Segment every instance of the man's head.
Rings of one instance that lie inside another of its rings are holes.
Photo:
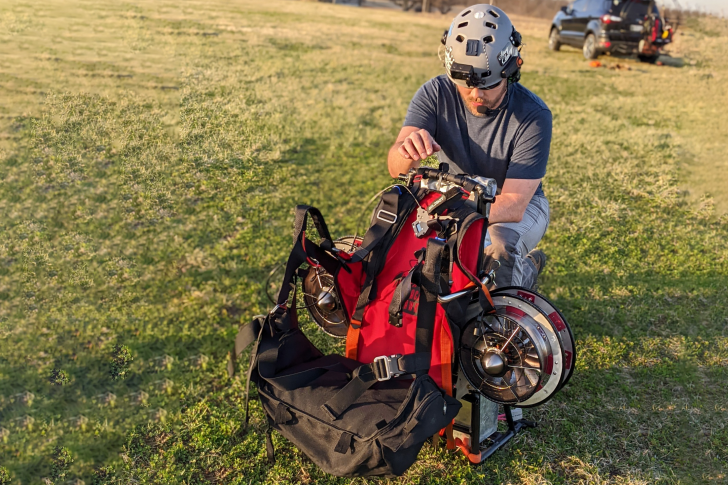
[[[467,8],[458,14],[442,39],[444,46],[444,61],[447,75],[457,86],[470,89],[475,88],[486,90],[500,83],[505,79],[509,82],[517,82],[520,77],[520,68],[522,61],[519,51],[521,44],[521,36],[515,29],[506,14],[498,8],[488,4],[479,4]]]

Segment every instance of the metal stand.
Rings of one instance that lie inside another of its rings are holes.
[[[481,408],[481,400],[485,399],[480,393],[471,392],[461,398],[463,404],[470,403],[470,413],[469,419],[456,420],[453,429],[457,435],[456,444],[474,465],[480,464],[490,457],[493,453],[503,446],[519,432],[525,428],[536,428],[537,423],[523,419],[514,419],[512,406],[503,406],[508,427],[507,431],[495,431],[482,441],[481,428],[482,423]]]

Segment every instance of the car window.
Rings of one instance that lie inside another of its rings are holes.
[[[586,10],[587,4],[587,0],[577,0],[573,3],[572,8],[574,12],[582,12]]]
[[[621,13],[621,17],[629,21],[635,21],[644,19],[648,12],[649,8],[650,2],[642,0],[627,0],[622,7]]]
[[[585,8],[586,11],[594,14],[601,13],[603,4],[603,0],[587,0],[587,4]]]

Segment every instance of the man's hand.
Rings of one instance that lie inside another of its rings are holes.
[[[404,158],[410,158],[415,161],[426,158],[436,152],[441,148],[427,130],[423,129],[419,129],[407,135],[402,141],[398,149],[399,154]]]
[[[441,147],[434,139],[427,130],[409,126],[402,127],[402,129],[395,143],[390,149],[388,157],[388,168],[391,176],[396,177],[401,173],[406,173],[412,168],[416,168],[420,165],[419,161],[426,158],[436,152],[440,151]]]

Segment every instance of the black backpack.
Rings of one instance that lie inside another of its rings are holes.
[[[295,304],[295,284],[299,267],[312,257],[332,274],[347,268],[333,250],[333,243],[320,211],[308,206],[297,206],[293,246],[275,308],[267,315],[257,317],[238,332],[228,368],[231,377],[235,369],[235,358],[252,344],[248,380],[256,383],[269,428],[275,429],[292,442],[325,472],[338,476],[394,476],[403,474],[415,461],[420,450],[427,440],[451,423],[462,404],[441,389],[429,375],[436,303],[440,282],[440,267],[446,246],[443,240],[428,239],[421,269],[413,275],[413,283],[419,285],[420,291],[414,354],[379,356],[369,365],[338,355],[323,355],[298,328]],[[304,236],[308,214],[312,218],[322,240],[317,246]],[[269,430],[266,445],[270,459],[274,455]],[[287,304],[292,288],[294,292],[291,307]],[[246,426],[248,417],[246,388]]]

